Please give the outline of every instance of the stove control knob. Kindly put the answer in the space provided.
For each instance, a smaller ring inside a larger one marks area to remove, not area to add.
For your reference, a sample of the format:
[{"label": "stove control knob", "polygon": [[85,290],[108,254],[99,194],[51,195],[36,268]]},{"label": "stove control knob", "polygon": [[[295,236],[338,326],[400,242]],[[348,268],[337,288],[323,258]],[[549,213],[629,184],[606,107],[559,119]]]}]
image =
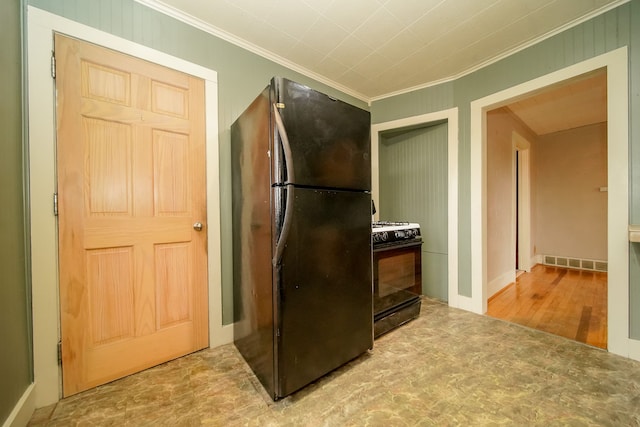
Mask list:
[{"label": "stove control knob", "polygon": [[386,241],[388,238],[388,234],[386,231],[382,233],[381,239],[382,241]]}]

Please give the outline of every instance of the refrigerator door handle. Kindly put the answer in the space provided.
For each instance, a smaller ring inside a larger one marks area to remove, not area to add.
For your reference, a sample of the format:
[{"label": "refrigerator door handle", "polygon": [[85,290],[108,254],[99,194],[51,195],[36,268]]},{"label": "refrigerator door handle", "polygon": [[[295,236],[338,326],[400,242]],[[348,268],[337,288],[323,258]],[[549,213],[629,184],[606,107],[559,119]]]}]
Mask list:
[{"label": "refrigerator door handle", "polygon": [[272,263],[275,268],[279,262],[280,262],[289,233],[291,225],[293,212],[294,190],[294,185],[288,185],[285,187],[286,191],[286,199],[283,223],[280,234],[276,244],[274,257]]},{"label": "refrigerator door handle", "polygon": [[[294,195],[294,185],[286,185],[286,199],[284,217],[280,235],[277,240],[274,257],[272,263],[274,267],[280,262],[286,241],[287,241],[292,219]],[[284,153],[284,160],[287,177],[285,184],[295,182],[294,177],[294,171],[292,161],[292,151],[284,125],[276,104],[274,102],[273,109],[276,126],[281,140]]]},{"label": "refrigerator door handle", "polygon": [[286,131],[281,116],[275,103],[274,102],[273,108],[276,125],[282,143],[282,147],[284,152],[284,160],[287,177],[285,184],[288,183],[294,183],[295,181],[294,175],[293,160],[292,152],[291,148]]}]

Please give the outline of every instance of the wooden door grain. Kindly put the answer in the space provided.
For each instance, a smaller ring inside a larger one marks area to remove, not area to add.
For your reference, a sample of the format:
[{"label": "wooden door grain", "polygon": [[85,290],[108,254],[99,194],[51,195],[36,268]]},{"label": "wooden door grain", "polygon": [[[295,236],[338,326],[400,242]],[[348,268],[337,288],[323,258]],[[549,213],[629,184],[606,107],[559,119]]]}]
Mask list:
[{"label": "wooden door grain", "polygon": [[201,79],[103,48],[62,36],[55,36],[57,107],[57,162],[59,205],[59,261],[63,386],[65,397],[206,347],[208,343],[206,230],[195,231],[194,222],[206,223],[204,83]]}]

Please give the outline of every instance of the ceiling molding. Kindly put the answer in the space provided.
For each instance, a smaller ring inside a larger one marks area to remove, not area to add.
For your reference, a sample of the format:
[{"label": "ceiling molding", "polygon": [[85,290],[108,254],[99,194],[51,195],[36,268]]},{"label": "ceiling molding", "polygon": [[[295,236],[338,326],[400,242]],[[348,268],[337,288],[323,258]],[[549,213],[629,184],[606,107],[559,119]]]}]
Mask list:
[{"label": "ceiling molding", "polygon": [[495,63],[516,53],[526,49],[569,29],[631,1],[632,0],[618,0],[592,12],[580,18],[570,22],[550,32],[535,38],[530,41],[515,48],[508,50],[501,54],[477,65],[445,79],[434,81],[378,96],[369,98],[369,103],[392,97],[435,86],[448,82],[456,80]]},{"label": "ceiling molding", "polygon": [[608,11],[627,3],[632,0],[618,0],[606,5],[541,36],[534,38],[527,42],[454,75],[448,77],[377,96],[369,97],[346,86],[308,69],[285,58],[212,25],[200,19],[166,4],[160,0],[133,0],[136,2],[210,34],[221,39],[317,81],[362,101],[369,105],[373,102],[454,81],[497,62],[591,19]]},{"label": "ceiling molding", "polygon": [[370,98],[362,94],[299,65],[245,40],[205,22],[200,19],[181,11],[158,0],[134,0],[134,1],[189,25],[251,52],[271,61],[297,72],[360,100],[370,105]]}]

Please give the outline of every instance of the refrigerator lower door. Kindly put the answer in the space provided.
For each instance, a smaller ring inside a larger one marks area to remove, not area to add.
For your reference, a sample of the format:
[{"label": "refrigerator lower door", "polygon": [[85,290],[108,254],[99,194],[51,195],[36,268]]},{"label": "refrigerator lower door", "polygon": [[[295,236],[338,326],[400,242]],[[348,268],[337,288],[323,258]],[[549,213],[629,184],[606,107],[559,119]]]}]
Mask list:
[{"label": "refrigerator lower door", "polygon": [[275,266],[276,292],[276,398],[283,397],[299,389],[370,349],[373,343],[372,278],[371,232],[370,225],[371,198],[369,193],[318,190],[306,188],[295,188],[292,194],[290,227],[281,257]]}]

